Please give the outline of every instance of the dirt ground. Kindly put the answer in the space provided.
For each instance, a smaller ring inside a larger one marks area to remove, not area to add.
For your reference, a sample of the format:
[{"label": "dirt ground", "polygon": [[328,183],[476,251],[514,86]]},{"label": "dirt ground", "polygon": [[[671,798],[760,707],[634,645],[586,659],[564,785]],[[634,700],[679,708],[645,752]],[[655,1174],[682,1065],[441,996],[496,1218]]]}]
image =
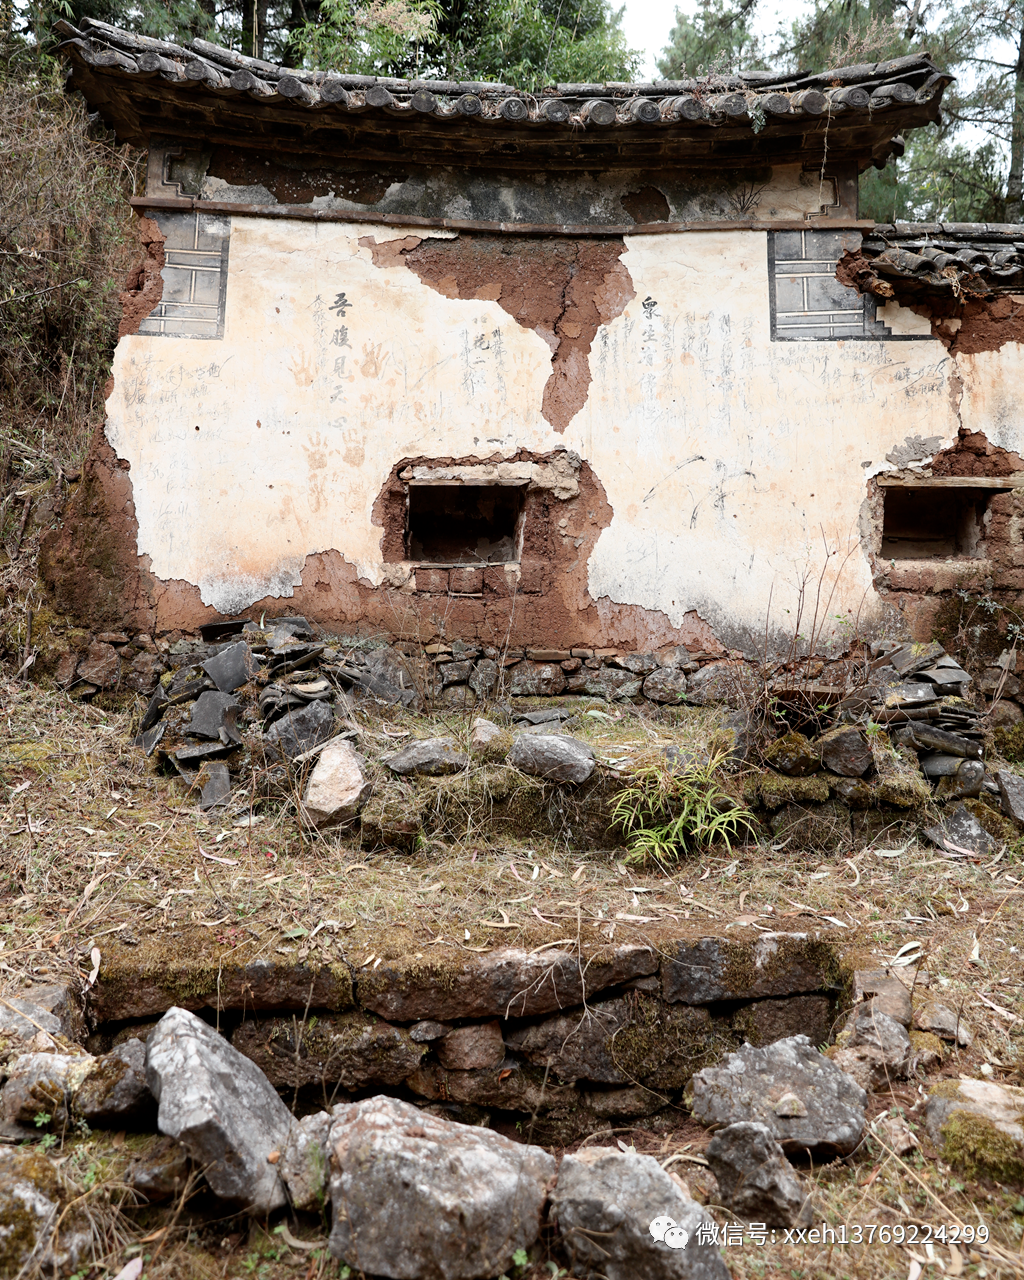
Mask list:
[{"label": "dirt ground", "polygon": [[[735,1280],[757,1278],[975,1276],[1024,1275],[1024,1188],[974,1181],[940,1161],[922,1124],[927,1091],[939,1077],[978,1076],[1024,1086],[1023,841],[986,860],[951,859],[916,841],[896,847],[839,847],[823,858],[763,839],[658,868],[630,864],[622,847],[580,854],[554,839],[495,835],[483,824],[451,842],[431,835],[410,852],[366,851],[352,834],[308,835],[299,831],[292,797],[277,795],[231,817],[202,815],[180,779],[164,775],[130,743],[139,708],[103,709],[30,684],[6,680],[0,694],[0,996],[16,995],[25,984],[71,978],[83,985],[111,947],[145,949],[175,934],[202,932],[216,956],[235,949],[362,966],[431,946],[480,952],[496,947],[658,939],[673,922],[702,920],[717,931],[831,928],[859,968],[906,956],[928,974],[932,992],[956,1008],[975,1035],[969,1049],[949,1048],[938,1072],[871,1098],[872,1119],[902,1113],[921,1145],[902,1160],[874,1133],[850,1159],[808,1170],[819,1220],[863,1243],[754,1240],[733,1226],[722,1254]],[[105,1236],[104,1265],[81,1271],[77,1280],[106,1280],[141,1250],[146,1277],[349,1276],[326,1252],[322,1225],[309,1216],[261,1224],[230,1218],[200,1188],[168,1207],[134,1206],[122,1179],[128,1161],[151,1137],[94,1132],[65,1138],[53,1153]],[[661,718],[607,705],[576,730],[613,769],[649,748],[700,741],[708,735],[709,713],[696,709]],[[583,1139],[656,1155],[705,1202],[712,1187],[701,1153],[710,1136],[681,1109],[632,1127]],[[451,712],[433,718],[382,710],[354,713],[367,755],[382,754],[429,730],[467,738],[470,715]],[[544,1238],[508,1280],[547,1280],[567,1273],[553,1239]],[[725,1230],[729,1215],[712,1209]],[[986,1226],[988,1243],[971,1238]]]}]

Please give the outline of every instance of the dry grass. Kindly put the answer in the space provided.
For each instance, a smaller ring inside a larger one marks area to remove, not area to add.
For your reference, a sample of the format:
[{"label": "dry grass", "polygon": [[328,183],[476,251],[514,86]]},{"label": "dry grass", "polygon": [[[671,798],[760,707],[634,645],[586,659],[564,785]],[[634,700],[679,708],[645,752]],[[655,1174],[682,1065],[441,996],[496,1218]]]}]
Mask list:
[{"label": "dry grass", "polygon": [[[0,985],[8,996],[26,982],[68,977],[85,980],[93,946],[102,952],[128,935],[144,944],[183,929],[208,937],[212,954],[225,955],[244,942],[251,954],[285,954],[358,967],[412,952],[478,952],[510,944],[531,948],[559,940],[584,948],[640,938],[661,946],[677,929],[698,924],[750,936],[753,930],[831,928],[866,965],[917,940],[936,995],[953,1004],[976,1033],[971,1049],[950,1051],[940,1073],[974,1075],[988,1063],[996,1080],[1024,1085],[1021,903],[1024,873],[1015,849],[987,862],[950,861],[915,843],[899,848],[838,848],[824,859],[765,842],[695,858],[666,871],[626,866],[618,849],[581,853],[550,837],[497,838],[485,826],[460,841],[431,837],[409,854],[362,851],[353,835],[303,836],[287,792],[256,804],[256,825],[200,815],[181,781],[162,776],[129,743],[133,713],[77,704],[60,694],[10,680],[0,685],[1,848]],[[901,1162],[873,1138],[851,1161],[812,1171],[817,1203],[828,1223],[978,1223],[979,1213],[992,1232],[993,1246],[962,1252],[963,1275],[1019,1274],[1024,1190],[971,1182],[939,1162],[922,1129],[922,1104],[929,1081],[912,1081],[871,1100],[875,1114],[897,1107],[917,1131],[924,1149]],[[110,1254],[124,1258],[125,1239],[165,1230],[166,1244],[147,1276],[338,1274],[277,1236],[241,1235],[238,1222],[210,1224],[211,1206],[190,1206],[170,1230],[171,1208],[114,1212],[126,1156],[107,1134],[69,1142],[72,1158],[98,1166],[92,1183],[109,1189]],[[941,1270],[919,1246],[753,1245],[724,1250],[734,1277],[901,1277]],[[660,719],[595,703],[601,714],[573,727],[607,760],[620,762],[669,743],[698,747],[713,731],[713,712],[676,713]],[[681,1111],[640,1128],[590,1139],[630,1144],[660,1157],[684,1156],[672,1165],[701,1196],[703,1169],[694,1162],[708,1136]],[[429,718],[391,712],[357,717],[372,769],[411,732],[467,733],[469,716],[451,713]],[[292,1223],[295,1235],[312,1239],[315,1223]],[[956,1275],[952,1253],[936,1248],[935,1257]],[[551,1268],[536,1266],[523,1275],[549,1277]]]}]

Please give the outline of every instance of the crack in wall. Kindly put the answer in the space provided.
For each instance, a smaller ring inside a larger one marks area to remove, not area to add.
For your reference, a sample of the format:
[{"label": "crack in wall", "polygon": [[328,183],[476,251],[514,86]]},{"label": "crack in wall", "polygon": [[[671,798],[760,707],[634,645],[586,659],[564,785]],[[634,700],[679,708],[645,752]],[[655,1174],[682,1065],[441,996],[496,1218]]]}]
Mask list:
[{"label": "crack in wall", "polygon": [[589,354],[598,329],[618,316],[636,295],[630,275],[619,259],[625,248],[623,239],[580,239],[571,241],[526,237],[481,235],[422,241],[415,236],[380,244],[371,236],[361,238],[359,244],[370,249],[376,266],[391,267],[403,261],[424,283],[450,299],[495,301],[521,326],[543,337],[552,351],[552,371],[544,388],[541,413],[557,432],[563,432],[587,400],[591,378]]}]

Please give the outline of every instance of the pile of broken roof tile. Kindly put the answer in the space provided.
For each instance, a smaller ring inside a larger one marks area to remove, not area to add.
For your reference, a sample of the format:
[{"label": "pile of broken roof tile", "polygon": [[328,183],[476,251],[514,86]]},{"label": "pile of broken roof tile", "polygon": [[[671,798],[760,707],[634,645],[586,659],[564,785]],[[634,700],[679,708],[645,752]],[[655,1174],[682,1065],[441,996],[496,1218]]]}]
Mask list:
[{"label": "pile of broken roof tile", "polygon": [[880,296],[894,296],[893,281],[926,292],[937,292],[955,296],[986,296],[1020,288],[1024,282],[1024,229],[1014,224],[921,224],[878,225],[863,241],[860,253],[868,260],[873,273],[859,283]]}]

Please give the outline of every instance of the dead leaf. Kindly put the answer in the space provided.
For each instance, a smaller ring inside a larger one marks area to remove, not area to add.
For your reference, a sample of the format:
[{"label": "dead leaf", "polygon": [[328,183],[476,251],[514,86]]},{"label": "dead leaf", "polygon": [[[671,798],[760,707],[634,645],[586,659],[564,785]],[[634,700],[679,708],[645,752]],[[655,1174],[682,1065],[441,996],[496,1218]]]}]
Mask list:
[{"label": "dead leaf", "polygon": [[95,947],[91,950],[90,957],[93,967],[89,974],[85,984],[87,990],[92,988],[96,981],[99,975],[101,958],[101,953],[99,949]]}]

